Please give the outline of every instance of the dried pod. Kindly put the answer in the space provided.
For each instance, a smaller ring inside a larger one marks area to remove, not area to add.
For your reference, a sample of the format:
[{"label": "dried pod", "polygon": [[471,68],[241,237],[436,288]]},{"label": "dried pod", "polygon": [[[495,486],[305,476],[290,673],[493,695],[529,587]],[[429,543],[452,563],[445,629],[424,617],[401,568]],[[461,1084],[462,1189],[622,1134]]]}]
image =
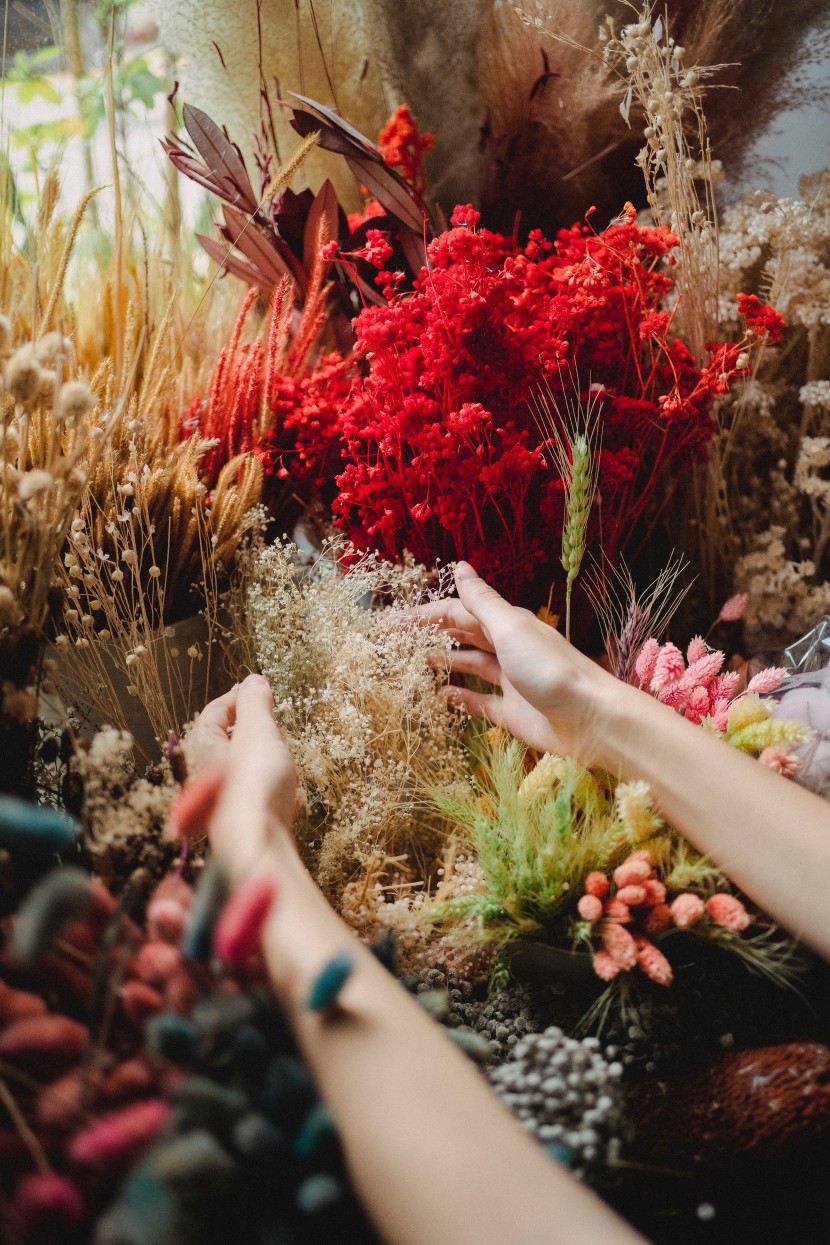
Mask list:
[{"label": "dried pod", "polygon": [[105,1171],[120,1167],[140,1153],[157,1137],[169,1118],[171,1111],[170,1104],[160,1099],[150,1099],[140,1101],[99,1119],[73,1137],[68,1148],[69,1157],[77,1164]]},{"label": "dried pod", "polygon": [[315,1012],[323,1012],[334,1006],[341,991],[354,970],[354,960],[351,953],[345,952],[332,957],[323,968],[313,982],[305,1005],[307,1010]]},{"label": "dried pod", "polygon": [[0,796],[0,848],[25,852],[67,852],[75,847],[78,839],[79,829],[75,820],[56,809],[35,806],[11,796]]},{"label": "dried pod", "polygon": [[21,963],[31,965],[42,959],[49,951],[63,928],[82,913],[88,904],[90,895],[90,878],[82,870],[74,867],[63,867],[51,871],[42,882],[35,887],[22,907],[15,922],[12,940],[12,952]]},{"label": "dried pod", "polygon": [[278,892],[276,880],[268,876],[254,876],[247,879],[234,890],[224,907],[215,928],[214,937],[214,950],[217,957],[231,963],[242,963],[260,948],[263,928]]},{"label": "dried pod", "polygon": [[82,1025],[66,1016],[48,1013],[13,1021],[0,1032],[0,1057],[30,1068],[66,1068],[78,1062],[85,1053],[89,1037],[88,1030]]}]

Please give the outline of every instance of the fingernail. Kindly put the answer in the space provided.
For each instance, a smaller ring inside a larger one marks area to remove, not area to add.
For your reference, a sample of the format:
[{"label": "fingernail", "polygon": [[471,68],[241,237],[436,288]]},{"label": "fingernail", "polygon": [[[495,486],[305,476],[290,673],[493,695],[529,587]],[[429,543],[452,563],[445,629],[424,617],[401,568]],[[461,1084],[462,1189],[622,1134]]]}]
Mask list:
[{"label": "fingernail", "polygon": [[456,580],[476,577],[476,573],[473,567],[467,562],[462,560],[457,563],[454,572]]},{"label": "fingernail", "polygon": [[251,673],[245,678],[239,686],[242,688],[249,687],[254,687],[263,685],[267,685],[267,679],[259,673]]}]

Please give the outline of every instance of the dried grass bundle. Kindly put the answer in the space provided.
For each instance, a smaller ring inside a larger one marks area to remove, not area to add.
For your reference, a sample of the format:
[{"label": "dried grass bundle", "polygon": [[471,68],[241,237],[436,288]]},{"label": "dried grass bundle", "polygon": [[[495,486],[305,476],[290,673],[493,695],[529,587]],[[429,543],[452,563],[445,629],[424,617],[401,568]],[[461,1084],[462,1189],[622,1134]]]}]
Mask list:
[{"label": "dried grass bundle", "polygon": [[458,720],[441,696],[434,667],[448,642],[404,615],[402,606],[423,593],[423,568],[390,566],[371,555],[353,556],[346,547],[328,544],[314,564],[303,566],[295,547],[280,544],[253,549],[247,598],[248,624],[254,636],[260,668],[272,684],[279,719],[295,758],[305,805],[295,831],[320,883],[336,902],[346,882],[370,861],[407,854],[423,878],[443,841],[443,823],[426,796],[430,789],[456,793],[465,786],[467,767]]}]

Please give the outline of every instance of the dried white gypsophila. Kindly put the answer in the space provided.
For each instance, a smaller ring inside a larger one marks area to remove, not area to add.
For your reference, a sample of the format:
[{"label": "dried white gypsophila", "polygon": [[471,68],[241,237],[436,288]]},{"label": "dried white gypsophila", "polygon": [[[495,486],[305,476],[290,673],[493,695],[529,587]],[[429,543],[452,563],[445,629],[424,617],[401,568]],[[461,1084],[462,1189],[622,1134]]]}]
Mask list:
[{"label": "dried white gypsophila", "polygon": [[83,791],[82,827],[84,849],[98,876],[120,888],[135,867],[147,868],[155,876],[163,876],[180,849],[164,839],[163,834],[169,808],[179,789],[166,762],[154,767],[143,777],[137,774],[132,753],[133,741],[129,735],[112,727],[104,727],[95,734],[89,744],[78,748],[72,765],[81,782]]},{"label": "dried white gypsophila", "polygon": [[744,621],[746,639],[750,649],[783,646],[794,637],[810,629],[817,619],[830,610],[830,583],[815,580],[815,564],[808,560],[795,561],[788,558],[784,542],[785,530],[776,524],[757,537],[755,548],[738,560],[735,566],[735,587],[750,594]]},{"label": "dried white gypsophila", "polygon": [[468,774],[461,724],[440,693],[435,667],[449,651],[450,641],[405,614],[403,606],[423,596],[424,569],[394,566],[329,542],[314,564],[304,566],[296,547],[279,543],[253,552],[247,611],[261,671],[271,681],[278,718],[295,758],[305,808],[296,825],[297,837],[322,887],[338,898],[345,883],[375,857],[405,855],[418,867],[429,861],[443,840],[443,822],[433,810],[427,793],[458,791]]}]

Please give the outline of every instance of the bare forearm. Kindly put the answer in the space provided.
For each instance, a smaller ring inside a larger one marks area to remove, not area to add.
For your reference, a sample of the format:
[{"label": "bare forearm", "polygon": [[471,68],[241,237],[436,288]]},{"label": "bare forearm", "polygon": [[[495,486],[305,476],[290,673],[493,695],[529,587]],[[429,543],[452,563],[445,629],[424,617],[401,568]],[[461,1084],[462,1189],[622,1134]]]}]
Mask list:
[{"label": "bare forearm", "polygon": [[607,696],[602,710],[598,749],[605,767],[622,777],[648,780],[662,813],[670,823],[719,866],[770,915],[830,960],[830,930],[826,894],[830,876],[830,808],[824,800],[775,774],[638,690],[620,684]]},{"label": "bare forearm", "polygon": [[[506,1111],[472,1065],[331,912],[311,882],[295,887],[292,879],[291,894],[277,904],[265,940],[279,995],[323,1097],[335,1116],[352,1176],[368,1213],[388,1245],[503,1245],[557,1245],[626,1245],[642,1239],[539,1149]],[[339,1011],[328,1019],[304,1009],[308,984],[328,957],[345,949],[351,950],[357,964],[341,995]]]}]

